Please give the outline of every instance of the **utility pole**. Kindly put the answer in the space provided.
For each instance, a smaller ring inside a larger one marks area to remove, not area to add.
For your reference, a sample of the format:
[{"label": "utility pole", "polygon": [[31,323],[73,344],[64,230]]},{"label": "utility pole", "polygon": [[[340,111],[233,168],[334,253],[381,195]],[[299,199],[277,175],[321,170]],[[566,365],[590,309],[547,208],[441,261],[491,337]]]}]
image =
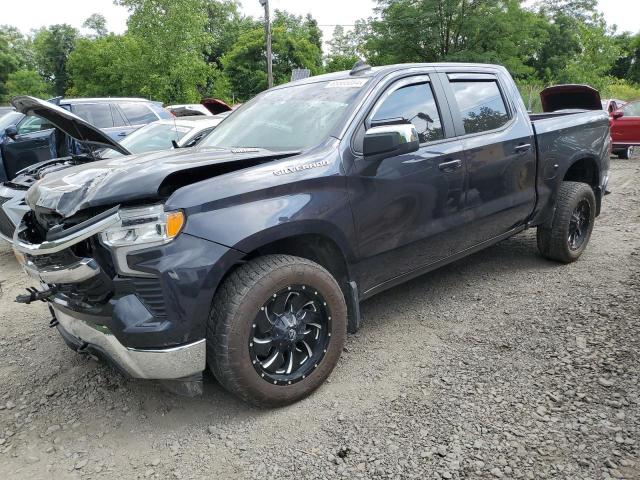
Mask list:
[{"label": "utility pole", "polygon": [[265,11],[264,17],[265,25],[266,46],[267,52],[267,64],[268,84],[268,88],[273,88],[272,54],[272,47],[271,32],[270,17],[269,0],[259,0],[261,5],[264,7]]}]

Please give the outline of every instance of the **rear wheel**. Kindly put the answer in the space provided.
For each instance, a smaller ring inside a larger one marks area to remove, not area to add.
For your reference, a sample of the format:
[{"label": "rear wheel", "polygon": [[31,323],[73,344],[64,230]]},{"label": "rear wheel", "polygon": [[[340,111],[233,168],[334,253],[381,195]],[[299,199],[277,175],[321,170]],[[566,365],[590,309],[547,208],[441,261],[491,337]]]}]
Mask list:
[{"label": "rear wheel", "polygon": [[304,398],[321,385],[336,365],[343,348],[346,335],[347,314],[345,301],[339,285],[329,272],[319,265],[306,259],[284,255],[269,255],[248,262],[233,272],[225,281],[214,298],[207,331],[207,358],[212,372],[223,386],[247,402],[263,407],[283,406]]},{"label": "rear wheel", "polygon": [[619,150],[617,154],[620,159],[629,159],[633,157],[635,153],[635,149],[632,145],[622,150]]},{"label": "rear wheel", "polygon": [[539,226],[537,230],[537,243],[541,254],[547,258],[565,263],[575,262],[581,255],[589,242],[594,224],[596,208],[596,202],[594,192],[588,184],[576,182],[563,182],[559,190],[555,213],[551,225]]}]

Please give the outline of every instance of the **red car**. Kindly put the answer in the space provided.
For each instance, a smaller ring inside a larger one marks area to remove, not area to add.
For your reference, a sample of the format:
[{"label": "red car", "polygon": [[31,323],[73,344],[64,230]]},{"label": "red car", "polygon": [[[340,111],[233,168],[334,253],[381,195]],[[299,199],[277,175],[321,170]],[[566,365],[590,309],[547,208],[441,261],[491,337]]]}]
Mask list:
[{"label": "red car", "polygon": [[640,146],[640,101],[628,103],[612,113],[610,122],[611,124],[611,133],[613,144],[613,153],[624,159],[628,159],[632,157],[634,153],[634,147]]}]

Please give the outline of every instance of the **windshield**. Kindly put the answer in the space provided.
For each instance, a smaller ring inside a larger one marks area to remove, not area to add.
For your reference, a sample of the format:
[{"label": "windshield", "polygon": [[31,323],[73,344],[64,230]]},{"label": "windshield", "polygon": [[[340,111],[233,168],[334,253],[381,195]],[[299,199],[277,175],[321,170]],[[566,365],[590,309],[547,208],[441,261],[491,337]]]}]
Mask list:
[{"label": "windshield", "polygon": [[368,80],[363,78],[321,82],[294,86],[268,91],[246,104],[223,122],[201,143],[202,147],[233,148],[261,148],[271,150],[303,150],[319,144],[328,137],[343,115]]},{"label": "windshield", "polygon": [[[132,153],[136,154],[173,148],[172,141],[178,142],[187,134],[191,131],[193,127],[179,126],[168,123],[152,123],[140,128],[127,136],[119,143]],[[122,156],[122,154],[113,150],[107,150],[101,156],[101,158],[114,158]]]},{"label": "windshield", "polygon": [[23,114],[16,112],[9,112],[4,115],[0,116],[0,131],[2,131],[9,127],[17,124],[23,116]]}]

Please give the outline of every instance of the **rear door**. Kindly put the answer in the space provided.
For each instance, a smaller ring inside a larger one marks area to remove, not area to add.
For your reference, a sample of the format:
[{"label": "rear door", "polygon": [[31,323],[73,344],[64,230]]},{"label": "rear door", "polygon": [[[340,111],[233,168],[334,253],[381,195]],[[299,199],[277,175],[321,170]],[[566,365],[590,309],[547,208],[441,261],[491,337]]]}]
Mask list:
[{"label": "rear door", "polygon": [[[462,143],[455,136],[447,103],[436,77],[434,82],[430,75],[422,74],[399,79],[387,86],[365,118],[354,138],[352,149],[356,156],[348,178],[351,202],[359,248],[363,259],[357,266],[356,276],[361,279],[361,287],[366,295],[379,286],[450,256],[459,251],[464,222],[463,215],[465,172],[462,157]],[[362,157],[362,140],[367,129],[378,123],[388,123],[397,121],[409,121],[416,127],[420,141],[419,151],[374,161]]]},{"label": "rear door", "polygon": [[17,126],[17,135],[12,139],[5,136],[1,147],[3,160],[7,179],[10,180],[14,178],[16,173],[24,168],[37,163],[57,157],[56,142],[57,138],[62,134],[55,129],[52,125],[42,118],[34,116],[30,116],[23,119]]},{"label": "rear door", "polygon": [[152,111],[150,107],[145,103],[141,102],[124,102],[118,104],[118,107],[129,124],[128,133],[136,130],[141,127],[159,119],[158,115]]},{"label": "rear door", "polygon": [[503,235],[523,224],[534,210],[536,198],[535,183],[536,173],[535,141],[530,121],[522,113],[524,109],[519,94],[509,79],[500,77],[499,73],[470,72],[459,69],[452,69],[441,76],[443,84],[448,96],[454,123],[465,152],[464,158],[467,175],[467,192],[464,210],[469,221],[465,237],[466,247],[470,247]]},{"label": "rear door", "polygon": [[119,137],[118,134],[121,128],[116,126],[110,103],[106,102],[86,103],[75,103],[71,105],[71,112],[77,115],[84,120],[103,131],[110,137],[119,140],[123,137]]},{"label": "rear door", "polygon": [[614,144],[629,145],[640,145],[640,102],[633,102],[625,105],[620,109],[623,113],[622,117],[611,119],[612,125],[612,136]]}]

